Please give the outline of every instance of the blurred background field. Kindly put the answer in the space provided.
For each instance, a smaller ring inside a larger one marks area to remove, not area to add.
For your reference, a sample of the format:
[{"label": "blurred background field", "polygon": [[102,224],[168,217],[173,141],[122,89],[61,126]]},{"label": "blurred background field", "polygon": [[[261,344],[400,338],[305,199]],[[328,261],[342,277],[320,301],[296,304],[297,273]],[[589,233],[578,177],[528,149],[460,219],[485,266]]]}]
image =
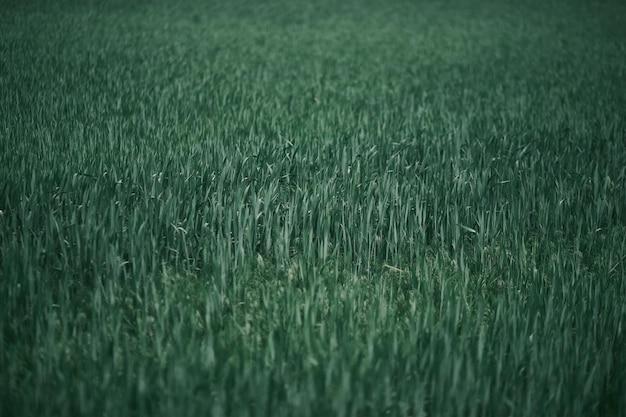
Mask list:
[{"label": "blurred background field", "polygon": [[626,5],[620,2],[512,1],[257,1],[21,2],[0,0],[0,416],[57,415],[150,416],[617,416],[626,414],[626,229]]}]

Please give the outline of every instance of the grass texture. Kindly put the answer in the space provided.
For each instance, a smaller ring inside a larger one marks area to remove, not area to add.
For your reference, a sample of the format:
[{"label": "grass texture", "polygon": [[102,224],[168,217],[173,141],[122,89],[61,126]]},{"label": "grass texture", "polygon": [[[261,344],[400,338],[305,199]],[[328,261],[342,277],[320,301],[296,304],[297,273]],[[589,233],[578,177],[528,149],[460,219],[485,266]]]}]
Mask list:
[{"label": "grass texture", "polygon": [[316,1],[161,1],[53,2],[0,0],[0,416],[498,416],[617,416],[626,414],[626,5],[617,1]]}]

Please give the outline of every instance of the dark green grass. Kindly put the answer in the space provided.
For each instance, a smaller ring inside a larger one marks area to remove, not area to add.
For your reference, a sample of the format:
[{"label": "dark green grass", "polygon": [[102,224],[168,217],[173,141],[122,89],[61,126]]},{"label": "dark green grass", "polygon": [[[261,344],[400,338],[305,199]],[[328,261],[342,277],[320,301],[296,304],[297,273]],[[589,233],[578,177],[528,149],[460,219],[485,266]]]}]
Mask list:
[{"label": "dark green grass", "polygon": [[626,7],[617,2],[456,1],[390,2],[198,2],[8,2],[0,5],[0,415],[318,416],[617,416],[625,414],[626,184]]}]

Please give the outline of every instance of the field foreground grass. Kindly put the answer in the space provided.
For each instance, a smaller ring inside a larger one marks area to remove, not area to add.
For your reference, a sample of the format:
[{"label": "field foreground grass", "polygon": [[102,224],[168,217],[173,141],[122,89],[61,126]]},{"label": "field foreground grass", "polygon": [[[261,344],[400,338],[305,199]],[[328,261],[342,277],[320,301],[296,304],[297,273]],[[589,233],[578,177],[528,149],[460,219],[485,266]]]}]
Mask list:
[{"label": "field foreground grass", "polygon": [[16,2],[0,0],[0,415],[179,416],[617,416],[626,414],[626,207],[626,7],[619,2],[405,1],[331,1],[134,2]]}]

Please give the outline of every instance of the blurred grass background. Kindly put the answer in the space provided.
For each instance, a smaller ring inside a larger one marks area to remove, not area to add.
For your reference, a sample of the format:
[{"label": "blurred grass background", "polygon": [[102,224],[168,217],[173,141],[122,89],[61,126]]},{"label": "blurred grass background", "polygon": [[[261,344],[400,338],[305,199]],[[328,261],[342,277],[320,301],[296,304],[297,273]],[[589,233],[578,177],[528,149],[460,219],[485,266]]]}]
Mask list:
[{"label": "blurred grass background", "polygon": [[0,15],[0,303],[0,415],[331,415],[618,416],[626,411],[624,346],[626,153],[624,136],[626,7],[619,2],[351,1],[170,2],[3,2]]}]

